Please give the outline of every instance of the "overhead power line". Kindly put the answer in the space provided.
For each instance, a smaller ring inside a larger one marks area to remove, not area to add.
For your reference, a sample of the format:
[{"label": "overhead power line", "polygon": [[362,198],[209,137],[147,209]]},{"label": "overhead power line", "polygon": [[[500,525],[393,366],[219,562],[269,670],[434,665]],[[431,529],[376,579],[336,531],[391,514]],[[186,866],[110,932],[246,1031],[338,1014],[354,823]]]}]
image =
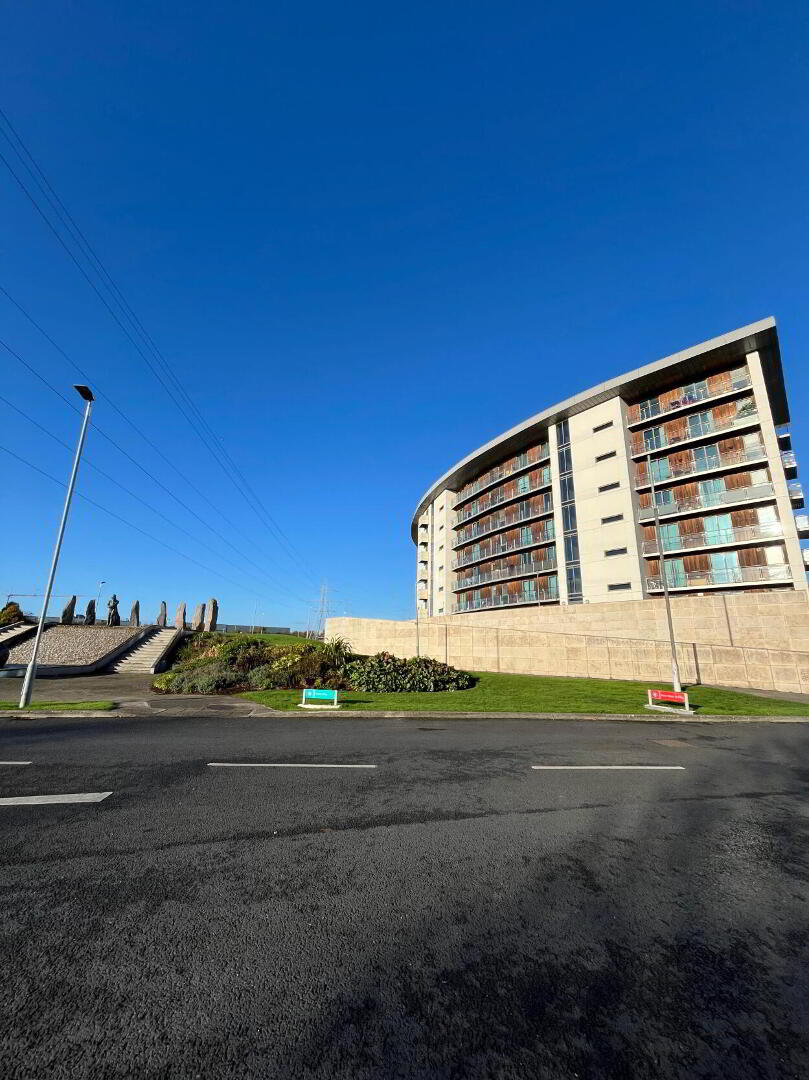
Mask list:
[{"label": "overhead power line", "polygon": [[6,157],[0,153],[0,159],[67,254],[208,451],[285,553],[296,562],[311,581],[316,580],[283,531],[269,512],[219,438],[210,426],[135,313],[53,188],[6,114],[0,108],[0,114],[7,129],[0,127],[6,140],[50,207],[57,219],[137,334],[174,385],[176,393],[170,387],[120,316],[104,295],[45,211]]},{"label": "overhead power line", "polygon": [[[136,459],[95,423],[92,428],[107,441],[187,512],[243,559],[259,570],[263,576],[266,572],[254,559],[244,553],[222,533],[202,517]],[[0,338],[0,346],[17,359],[20,363],[68,406],[74,412],[80,411],[72,402],[55,387],[32,365],[15,350]],[[279,583],[274,586],[283,590],[294,596],[287,587]],[[299,596],[294,599],[300,600]]]},{"label": "overhead power line", "polygon": [[[152,513],[158,516],[196,543],[204,547],[216,557],[229,565],[239,573],[245,572],[242,568],[226,559],[209,544],[195,535],[130,489],[85,456],[84,463],[145,507]],[[74,449],[0,393],[0,400],[58,444],[70,452]],[[289,598],[306,605],[307,601],[274,582],[268,580],[262,583],[263,587],[269,586],[274,589],[280,588],[288,593]]]},{"label": "overhead power line", "polygon": [[[161,546],[182,558],[194,564],[207,572],[215,575],[253,596],[257,596],[264,601],[270,602],[272,598],[258,594],[252,588],[248,588],[224,574],[219,570],[210,567],[189,555],[180,549],[176,548],[138,526],[90,497],[77,492],[77,496],[129,528],[139,533],[152,542]],[[0,450],[29,468],[63,488],[67,486],[62,481],[16,453],[7,447],[0,445]]]}]

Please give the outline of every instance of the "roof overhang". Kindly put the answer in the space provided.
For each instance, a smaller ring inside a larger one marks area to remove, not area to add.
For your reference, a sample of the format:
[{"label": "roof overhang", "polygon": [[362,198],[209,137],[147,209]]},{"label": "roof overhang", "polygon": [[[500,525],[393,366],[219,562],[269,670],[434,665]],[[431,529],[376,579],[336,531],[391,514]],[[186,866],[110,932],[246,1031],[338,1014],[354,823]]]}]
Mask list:
[{"label": "roof overhang", "polygon": [[445,490],[459,490],[465,483],[491,466],[532,444],[541,432],[557,422],[617,396],[633,402],[658,392],[666,382],[690,381],[734,361],[741,362],[749,352],[760,352],[775,425],[788,423],[789,417],[775,318],[769,317],[676,353],[596,386],[549,408],[512,428],[465,457],[444,474],[422,497],[411,522],[411,537],[416,542],[418,519],[426,507]]}]

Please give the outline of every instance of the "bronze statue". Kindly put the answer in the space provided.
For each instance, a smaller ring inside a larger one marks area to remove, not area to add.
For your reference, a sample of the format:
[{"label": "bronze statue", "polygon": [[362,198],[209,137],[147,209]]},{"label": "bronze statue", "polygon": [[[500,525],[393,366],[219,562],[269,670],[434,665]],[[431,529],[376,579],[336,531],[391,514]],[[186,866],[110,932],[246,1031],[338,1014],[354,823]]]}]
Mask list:
[{"label": "bronze statue", "polygon": [[114,593],[108,602],[108,613],[107,626],[120,626],[120,616],[118,612],[118,599]]}]

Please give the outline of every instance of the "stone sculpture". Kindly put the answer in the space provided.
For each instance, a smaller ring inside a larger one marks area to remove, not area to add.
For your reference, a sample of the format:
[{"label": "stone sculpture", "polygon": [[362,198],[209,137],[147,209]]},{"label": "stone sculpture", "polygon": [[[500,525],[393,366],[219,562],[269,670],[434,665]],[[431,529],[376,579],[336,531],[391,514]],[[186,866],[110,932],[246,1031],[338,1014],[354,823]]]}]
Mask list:
[{"label": "stone sculpture", "polygon": [[69,625],[73,623],[77,596],[73,595],[63,609],[60,620],[61,624]]},{"label": "stone sculpture", "polygon": [[84,620],[84,625],[95,625],[96,619],[96,603],[95,599],[91,599],[87,603]]},{"label": "stone sculpture", "polygon": [[218,603],[215,598],[211,598],[208,603],[207,610],[207,618],[205,622],[205,630],[212,631],[216,630],[218,615]]},{"label": "stone sculpture", "polygon": [[129,625],[133,627],[140,627],[139,608],[139,601],[137,600],[132,604]]},{"label": "stone sculpture", "polygon": [[206,604],[202,603],[197,605],[191,626],[191,629],[195,631],[202,631],[204,627]]},{"label": "stone sculpture", "polygon": [[117,597],[114,593],[108,602],[108,611],[107,626],[120,626],[120,616],[118,610],[118,604],[119,602]]},{"label": "stone sculpture", "polygon": [[159,627],[167,627],[167,606],[165,601],[161,601],[159,613],[156,620],[156,625]]},{"label": "stone sculpture", "polygon": [[186,603],[180,603],[177,608],[175,623],[176,628],[186,629]]}]

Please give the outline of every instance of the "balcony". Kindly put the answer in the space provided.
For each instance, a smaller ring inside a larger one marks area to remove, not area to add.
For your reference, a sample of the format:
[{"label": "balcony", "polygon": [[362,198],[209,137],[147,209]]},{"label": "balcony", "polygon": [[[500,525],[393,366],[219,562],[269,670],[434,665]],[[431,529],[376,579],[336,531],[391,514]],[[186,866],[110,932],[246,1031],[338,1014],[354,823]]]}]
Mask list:
[{"label": "balcony", "polygon": [[664,407],[657,403],[645,403],[641,406],[639,419],[628,423],[628,428],[634,428],[663,416],[668,416],[682,412],[702,402],[712,402],[750,387],[752,382],[749,373],[732,381],[728,387],[717,391],[702,390],[689,392],[680,398],[674,400]]},{"label": "balcony", "polygon": [[[771,499],[775,497],[773,484],[768,483],[740,488],[733,488],[722,491],[676,500],[674,502],[658,505],[658,512],[661,519],[690,512],[710,509],[744,503]],[[638,516],[639,521],[653,520],[654,514],[653,507],[640,508]]]},{"label": "balcony", "polygon": [[797,463],[795,451],[781,451],[781,459],[785,472],[792,473],[797,469]]},{"label": "balcony", "polygon": [[[663,541],[663,551],[667,553],[677,551],[692,551],[696,549],[752,543],[759,541],[769,541],[783,538],[783,528],[780,522],[767,523],[727,529],[719,529],[673,537],[666,537]],[[642,554],[647,556],[658,553],[657,539],[642,541]]]},{"label": "balcony", "polygon": [[801,539],[809,538],[809,515],[803,514],[795,515],[795,522],[798,534]]},{"label": "balcony", "polygon": [[551,558],[527,563],[474,574],[462,579],[458,579],[453,587],[453,591],[457,592],[462,590],[500,581],[531,577],[557,569],[557,561],[555,555]]},{"label": "balcony", "polygon": [[548,498],[545,507],[532,511],[526,511],[521,508],[502,512],[489,522],[481,522],[467,527],[463,535],[459,535],[453,542],[452,547],[456,548],[472,542],[480,537],[508,528],[529,522],[553,513],[552,499]]},{"label": "balcony", "polygon": [[[791,568],[786,564],[774,566],[760,566],[728,568],[709,571],[697,571],[672,575],[674,582],[669,581],[668,586],[670,592],[686,589],[699,589],[715,587],[762,585],[784,583],[792,580]],[[648,592],[662,592],[663,586],[660,576],[646,579]]]},{"label": "balcony", "polygon": [[[655,478],[655,484],[659,486],[680,478],[684,479],[706,473],[732,467],[766,461],[766,449],[762,446],[738,451],[717,451],[713,461],[698,462],[694,459],[681,465],[669,465],[667,474]],[[639,470],[636,466],[636,489],[646,488],[650,486],[648,475],[644,478]],[[654,459],[660,461],[665,459]]]},{"label": "balcony", "polygon": [[452,614],[485,609],[515,606],[523,606],[535,604],[558,602],[559,598],[558,592],[551,590],[534,591],[525,595],[503,595],[486,598],[474,598],[467,600],[460,600],[452,609]]},{"label": "balcony", "polygon": [[548,469],[548,477],[518,491],[511,495],[506,496],[503,491],[495,491],[490,494],[487,504],[463,511],[459,511],[453,528],[459,528],[467,521],[480,516],[500,505],[508,504],[538,491],[551,487],[550,471]]},{"label": "balcony", "polygon": [[788,493],[795,509],[799,509],[803,508],[804,502],[804,491],[801,483],[797,481],[790,481],[787,485]]},{"label": "balcony", "polygon": [[518,458],[511,462],[488,471],[483,477],[471,484],[464,487],[458,495],[451,507],[454,509],[478,493],[496,484],[502,480],[536,466],[545,461],[549,460],[550,455],[548,444],[540,446],[537,460],[523,462]]},{"label": "balcony", "polygon": [[451,570],[461,569],[465,566],[490,560],[505,554],[517,552],[539,547],[547,546],[554,543],[554,536],[547,536],[537,539],[533,538],[525,544],[519,540],[514,540],[493,545],[488,551],[475,553],[471,551],[465,552],[456,560],[452,563]]},{"label": "balcony", "polygon": [[671,437],[661,437],[659,444],[652,446],[646,445],[642,448],[632,451],[632,458],[640,458],[674,446],[697,441],[711,435],[718,434],[731,430],[745,428],[758,423],[758,413],[751,398],[751,407],[748,411],[741,413],[726,421],[719,423],[712,421],[708,423],[699,425],[700,431],[688,429],[684,435]]}]

